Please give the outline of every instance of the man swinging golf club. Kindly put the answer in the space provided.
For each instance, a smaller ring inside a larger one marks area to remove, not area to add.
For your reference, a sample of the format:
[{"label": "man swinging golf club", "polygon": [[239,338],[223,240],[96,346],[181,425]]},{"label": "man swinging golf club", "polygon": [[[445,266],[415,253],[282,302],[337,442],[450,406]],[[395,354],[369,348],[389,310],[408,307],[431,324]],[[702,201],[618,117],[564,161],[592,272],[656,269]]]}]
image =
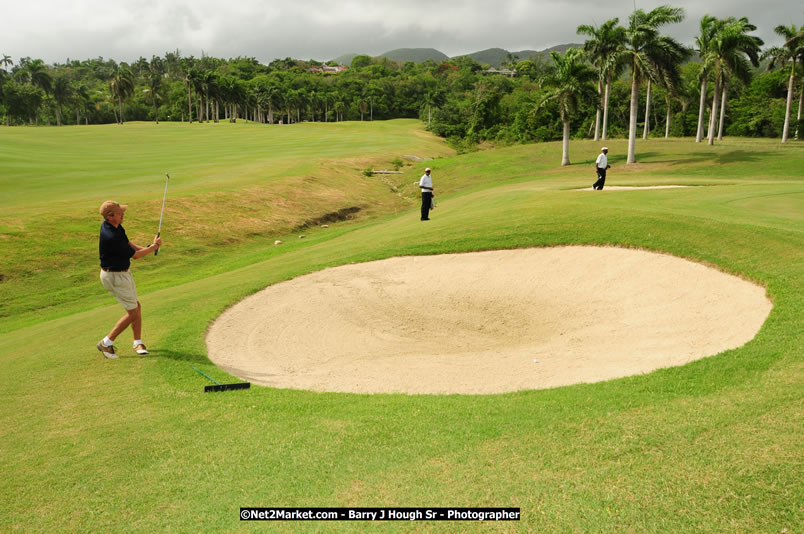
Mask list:
[{"label": "man swinging golf club", "polygon": [[125,315],[119,319],[108,335],[96,345],[106,358],[117,358],[113,341],[130,325],[132,329],[134,338],[133,346],[136,353],[142,355],[149,354],[142,340],[142,314],[136,291],[136,287],[129,268],[131,259],[138,259],[158,250],[162,243],[160,236],[156,236],[150,246],[146,247],[139,246],[129,240],[122,224],[127,205],[122,205],[113,201],[105,201],[100,208],[100,213],[104,219],[100,231],[99,250],[101,271],[100,278],[103,285],[120,303],[126,311]]}]

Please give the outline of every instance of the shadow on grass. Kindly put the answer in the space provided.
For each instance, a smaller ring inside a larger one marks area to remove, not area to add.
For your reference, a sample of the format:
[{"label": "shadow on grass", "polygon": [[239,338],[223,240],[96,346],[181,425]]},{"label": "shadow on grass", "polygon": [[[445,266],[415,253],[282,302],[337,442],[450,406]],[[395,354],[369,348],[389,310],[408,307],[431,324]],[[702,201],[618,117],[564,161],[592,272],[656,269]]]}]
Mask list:
[{"label": "shadow on grass", "polygon": [[772,157],[773,153],[769,152],[748,152],[741,150],[735,150],[719,155],[718,160],[719,163],[742,163],[749,162],[766,161],[768,157]]},{"label": "shadow on grass", "polygon": [[166,349],[149,349],[149,355],[152,357],[164,358],[180,362],[184,362],[196,364],[209,364],[210,362],[206,355],[206,354],[200,352],[184,351],[177,351]]},{"label": "shadow on grass", "polygon": [[[657,152],[646,152],[638,154],[638,160],[648,163],[646,160],[650,160],[649,163],[663,163],[672,165],[697,164],[706,160],[710,160],[719,164],[738,163],[749,163],[763,161],[772,156],[772,152],[762,152],[738,150],[733,150],[719,154],[714,154],[710,152],[701,152],[686,154],[684,158],[674,158],[668,159],[666,154],[661,154]],[[611,160],[625,162],[625,157]],[[665,159],[650,159],[664,155]]]}]

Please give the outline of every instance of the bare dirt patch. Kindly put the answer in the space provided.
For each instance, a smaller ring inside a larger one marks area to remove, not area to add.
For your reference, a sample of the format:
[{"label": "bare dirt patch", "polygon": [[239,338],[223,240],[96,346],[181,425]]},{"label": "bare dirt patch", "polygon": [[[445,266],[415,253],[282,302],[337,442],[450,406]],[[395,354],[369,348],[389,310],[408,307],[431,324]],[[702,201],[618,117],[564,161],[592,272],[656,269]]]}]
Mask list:
[{"label": "bare dirt patch", "polygon": [[352,207],[344,208],[334,212],[330,212],[324,215],[308,220],[301,224],[293,228],[293,233],[304,230],[310,227],[317,226],[325,223],[338,222],[354,218],[355,214],[361,211],[361,207],[353,206]]}]

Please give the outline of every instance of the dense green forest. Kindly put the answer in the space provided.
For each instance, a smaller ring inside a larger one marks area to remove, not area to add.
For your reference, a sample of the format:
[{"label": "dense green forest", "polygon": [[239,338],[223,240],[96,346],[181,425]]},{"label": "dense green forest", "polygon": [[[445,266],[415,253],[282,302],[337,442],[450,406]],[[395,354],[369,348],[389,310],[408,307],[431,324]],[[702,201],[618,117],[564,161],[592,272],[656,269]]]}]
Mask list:
[{"label": "dense green forest", "polygon": [[727,135],[797,138],[801,128],[804,46],[801,28],[780,26],[775,31],[785,39],[784,46],[762,50],[763,42],[750,34],[757,29],[745,19],[704,17],[694,50],[682,46],[660,32],[659,27],[683,20],[682,10],[663,6],[648,13],[636,10],[622,27],[616,18],[598,27],[580,26],[577,33],[590,37],[581,50],[517,62],[514,57],[506,66],[516,72],[515,77],[487,71],[488,67],[468,57],[413,63],[363,55],[355,57],[347,69],[324,69],[325,64],[288,58],[265,65],[253,58],[184,57],[179,50],[128,64],[101,57],[49,65],[39,59],[3,57],[0,61],[0,119],[6,125],[47,125],[94,124],[133,121],[185,121],[195,123],[245,120],[270,124],[289,124],[304,121],[329,121],[421,118],[432,132],[447,139],[459,150],[469,149],[481,142],[514,143],[555,140],[563,136],[603,138],[640,135],[713,137]]}]

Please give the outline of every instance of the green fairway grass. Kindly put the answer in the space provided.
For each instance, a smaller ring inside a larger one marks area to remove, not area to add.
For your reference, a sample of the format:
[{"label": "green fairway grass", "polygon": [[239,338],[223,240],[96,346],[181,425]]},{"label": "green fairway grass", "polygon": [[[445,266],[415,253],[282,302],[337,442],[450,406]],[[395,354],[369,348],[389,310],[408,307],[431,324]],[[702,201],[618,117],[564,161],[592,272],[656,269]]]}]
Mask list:
[{"label": "green fairway grass", "polygon": [[[804,519],[804,335],[804,144],[730,138],[712,148],[689,139],[653,140],[637,143],[638,164],[625,167],[626,140],[607,140],[611,165],[606,185],[695,185],[688,189],[576,191],[592,185],[599,142],[572,141],[572,166],[560,168],[561,143],[506,147],[457,156],[413,121],[288,126],[147,124],[58,128],[0,128],[0,274],[0,396],[1,526],[11,532],[202,532],[262,529],[311,532],[362,532],[366,530],[568,532],[800,532]],[[755,339],[743,347],[683,366],[602,383],[497,395],[369,395],[317,393],[252,386],[248,391],[203,394],[208,381],[192,370],[194,365],[220,382],[238,381],[208,362],[203,334],[221,310],[267,285],[330,266],[410,254],[429,254],[565,244],[611,245],[661,251],[714,266],[764,286],[775,307]],[[134,241],[150,241],[157,227],[165,171],[171,173],[162,253],[133,263],[144,312],[144,336],[152,355],[138,358],[130,349],[130,330],[118,337],[119,361],[105,360],[94,346],[123,312],[97,280],[98,205],[109,197],[130,204],[124,225]],[[239,507],[342,506],[521,507],[519,523],[424,522],[411,524],[346,522],[246,524],[239,521]],[[426,165],[432,167],[438,205],[429,223],[419,222],[416,181]],[[436,159],[406,164],[403,175],[362,176],[365,167],[391,168],[390,161],[405,154]],[[320,225],[322,215],[357,206],[354,218]]]},{"label": "green fairway grass", "polygon": [[[294,239],[327,215],[345,208],[349,217],[364,218],[408,209],[413,201],[392,192],[382,180],[361,175],[364,167],[390,168],[390,160],[407,155],[432,158],[453,153],[440,142],[418,130],[418,121],[313,124],[262,127],[253,123],[185,124],[180,123],[111,125],[83,128],[0,128],[0,183],[0,243],[6,245],[0,268],[0,320],[0,331],[54,313],[62,315],[99,304],[105,292],[97,283],[97,259],[86,246],[96,239],[102,220],[96,211],[105,199],[131,204],[125,224],[133,241],[146,244],[156,235],[167,173],[171,175],[164,221],[165,255],[172,255],[171,261],[142,263],[142,269],[162,271],[161,275],[143,277],[142,283],[163,287],[192,270],[191,278],[203,277],[210,272],[223,272],[239,264],[253,262],[256,242],[264,258],[265,246],[297,229]],[[31,283],[40,289],[33,295],[29,289]]]}]

